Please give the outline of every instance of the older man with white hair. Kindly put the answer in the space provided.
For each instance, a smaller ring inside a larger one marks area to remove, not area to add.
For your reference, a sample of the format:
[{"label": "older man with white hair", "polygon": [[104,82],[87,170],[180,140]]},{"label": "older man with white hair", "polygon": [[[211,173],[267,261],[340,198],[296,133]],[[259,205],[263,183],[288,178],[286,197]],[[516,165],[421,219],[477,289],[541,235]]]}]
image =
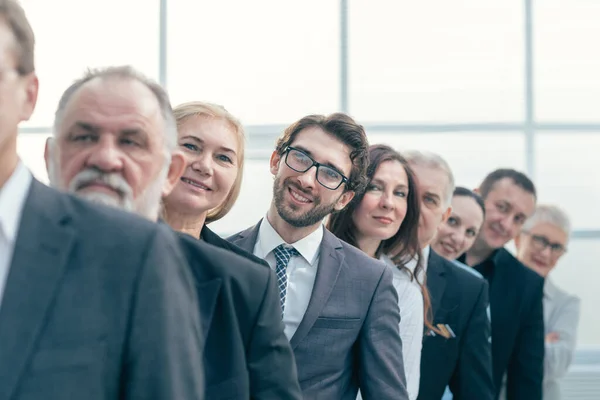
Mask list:
[{"label": "older man with white hair", "polygon": [[[129,67],[112,67],[90,72],[67,89],[60,100],[56,114],[54,138],[48,142],[46,157],[51,184],[87,199],[132,211],[153,221],[158,219],[162,195],[167,195],[180,179],[186,161],[177,149],[177,128],[167,94],[160,86]],[[204,352],[206,399],[250,399],[297,400],[301,398],[292,350],[284,334],[275,275],[268,267],[181,233],[179,242],[194,275],[202,320],[201,336],[207,338]]]},{"label": "older man with white hair", "polygon": [[544,295],[543,299],[544,315],[545,341],[543,395],[543,400],[558,400],[562,398],[560,387],[560,380],[566,373],[571,363],[575,349],[580,312],[580,299],[576,296],[567,293],[554,284],[549,277],[550,272],[556,267],[557,263],[567,250],[571,229],[569,217],[561,208],[553,205],[538,205],[534,213],[523,225],[521,232],[515,239],[518,260],[544,278]]},{"label": "older man with white hair", "polygon": [[487,312],[488,302],[488,285],[482,278],[476,275],[465,266],[461,267],[445,259],[429,247],[435,236],[439,225],[445,222],[451,213],[451,201],[454,188],[454,179],[452,171],[446,161],[440,156],[434,153],[415,151],[406,151],[402,153],[414,172],[421,202],[421,213],[418,232],[419,240],[425,261],[426,282],[431,298],[434,330],[426,332],[423,344],[421,362],[421,381],[418,400],[440,400],[448,385],[455,399],[493,400],[494,388],[492,378],[491,347],[490,343],[491,329]]}]

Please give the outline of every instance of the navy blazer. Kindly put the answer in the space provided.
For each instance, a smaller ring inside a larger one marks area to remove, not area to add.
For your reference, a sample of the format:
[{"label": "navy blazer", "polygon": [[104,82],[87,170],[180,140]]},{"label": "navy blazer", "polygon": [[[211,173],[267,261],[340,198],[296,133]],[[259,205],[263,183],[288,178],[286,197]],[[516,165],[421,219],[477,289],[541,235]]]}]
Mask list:
[{"label": "navy blazer", "polygon": [[430,293],[432,305],[433,325],[441,324],[448,325],[455,335],[452,339],[438,335],[434,336],[430,334],[425,336],[422,349],[419,400],[439,400],[443,395],[445,388],[449,385],[455,400],[494,400],[494,386],[492,376],[492,364],[490,339],[491,335],[490,321],[487,314],[488,300],[488,285],[485,280],[445,259],[430,249],[426,277],[427,287]]},{"label": "navy blazer", "polygon": [[474,267],[482,272],[491,271],[490,302],[492,325],[492,349],[494,380],[497,394],[502,387],[503,378],[506,373],[506,400],[542,400],[544,353],[543,293],[544,279],[532,270],[526,267],[505,249],[501,248],[483,263]]}]

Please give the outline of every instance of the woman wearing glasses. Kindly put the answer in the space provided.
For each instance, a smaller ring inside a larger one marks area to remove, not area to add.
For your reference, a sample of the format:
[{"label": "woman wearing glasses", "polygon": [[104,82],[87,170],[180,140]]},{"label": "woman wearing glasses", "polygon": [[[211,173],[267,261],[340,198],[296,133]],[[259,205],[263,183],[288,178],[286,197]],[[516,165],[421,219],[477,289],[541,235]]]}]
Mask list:
[{"label": "woman wearing glasses", "polygon": [[517,258],[524,264],[545,278],[543,305],[544,305],[545,343],[545,354],[543,395],[544,400],[556,400],[561,399],[560,380],[566,373],[571,362],[576,343],[577,332],[580,310],[580,301],[578,297],[568,294],[560,289],[550,280],[549,275],[561,257],[566,251],[570,233],[570,222],[568,217],[560,208],[549,205],[539,205],[533,216],[526,221],[520,234],[515,240],[517,251]]},{"label": "woman wearing glasses", "polygon": [[413,174],[406,161],[398,152],[385,145],[371,145],[369,149],[369,165],[367,171],[368,184],[365,192],[361,194],[357,193],[353,201],[342,211],[332,214],[328,223],[328,229],[341,239],[357,247],[370,256],[384,261],[393,271],[393,284],[398,294],[401,318],[400,331],[403,348],[403,356],[409,399],[413,400],[417,398],[419,386],[421,353],[424,324],[432,325],[424,317],[429,312],[429,299],[426,287],[423,285],[424,273],[420,260],[421,256],[417,235],[420,207]]}]

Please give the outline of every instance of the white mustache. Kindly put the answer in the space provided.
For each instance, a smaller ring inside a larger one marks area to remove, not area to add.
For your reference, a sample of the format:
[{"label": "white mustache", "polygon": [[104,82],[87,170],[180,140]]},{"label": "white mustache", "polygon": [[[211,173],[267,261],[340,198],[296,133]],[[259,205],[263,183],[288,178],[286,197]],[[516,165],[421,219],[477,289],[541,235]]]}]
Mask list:
[{"label": "white mustache", "polygon": [[82,188],[91,184],[98,183],[104,184],[119,193],[122,198],[131,199],[133,194],[132,189],[121,175],[116,173],[106,173],[94,168],[89,168],[78,173],[71,181],[69,185],[69,192],[76,192]]}]

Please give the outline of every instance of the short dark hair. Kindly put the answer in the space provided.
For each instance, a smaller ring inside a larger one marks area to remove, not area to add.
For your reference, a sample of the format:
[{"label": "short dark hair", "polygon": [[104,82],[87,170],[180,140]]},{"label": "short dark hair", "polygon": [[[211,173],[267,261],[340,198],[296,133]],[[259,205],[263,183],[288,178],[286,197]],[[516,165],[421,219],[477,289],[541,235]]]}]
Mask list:
[{"label": "short dark hair", "polygon": [[464,187],[458,186],[457,186],[454,191],[453,193],[453,197],[459,196],[472,198],[480,207],[482,211],[484,216],[485,216],[485,204],[483,199],[480,195],[469,189]]},{"label": "short dark hair", "polygon": [[276,146],[276,151],[281,156],[285,151],[293,142],[298,133],[303,130],[310,127],[318,127],[336,138],[351,148],[350,157],[352,167],[346,190],[352,190],[358,192],[362,192],[366,185],[367,180],[366,175],[366,171],[368,163],[368,142],[364,128],[348,115],[343,113],[335,113],[328,115],[309,115],[302,118],[286,128],[282,136],[277,139]]},{"label": "short dark hair", "polygon": [[22,76],[26,75],[35,71],[34,53],[35,43],[35,36],[30,24],[23,9],[17,0],[0,0],[0,15],[13,34],[15,39],[15,45],[16,71]]},{"label": "short dark hair", "polygon": [[534,184],[524,173],[508,168],[504,168],[502,169],[497,169],[486,176],[479,188],[479,192],[482,198],[486,199],[489,194],[493,189],[495,184],[499,181],[505,179],[509,179],[516,185],[520,187],[527,192],[532,194],[536,199],[537,197],[536,189]]}]

